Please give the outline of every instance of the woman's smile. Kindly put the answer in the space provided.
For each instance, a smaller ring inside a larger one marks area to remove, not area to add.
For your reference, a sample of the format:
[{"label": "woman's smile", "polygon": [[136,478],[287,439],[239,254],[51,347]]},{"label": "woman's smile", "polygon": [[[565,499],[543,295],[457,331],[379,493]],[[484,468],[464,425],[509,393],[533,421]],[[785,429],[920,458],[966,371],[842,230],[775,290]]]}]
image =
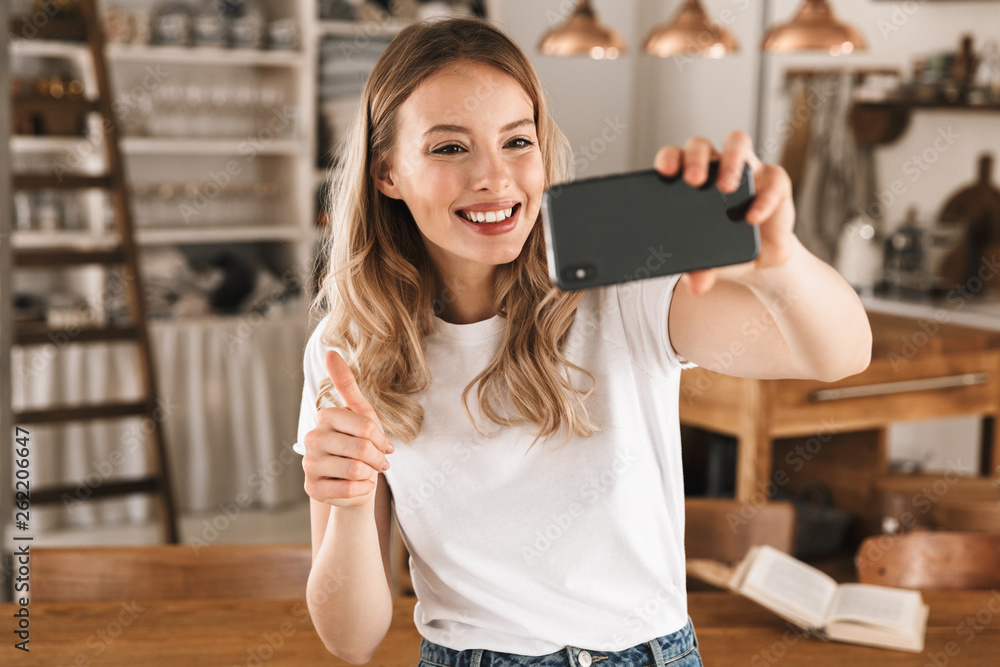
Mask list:
[{"label": "woman's smile", "polygon": [[465,207],[456,211],[456,217],[465,225],[471,228],[477,233],[489,236],[494,236],[507,233],[515,229],[520,219],[521,203],[499,202],[495,204],[487,204]]}]

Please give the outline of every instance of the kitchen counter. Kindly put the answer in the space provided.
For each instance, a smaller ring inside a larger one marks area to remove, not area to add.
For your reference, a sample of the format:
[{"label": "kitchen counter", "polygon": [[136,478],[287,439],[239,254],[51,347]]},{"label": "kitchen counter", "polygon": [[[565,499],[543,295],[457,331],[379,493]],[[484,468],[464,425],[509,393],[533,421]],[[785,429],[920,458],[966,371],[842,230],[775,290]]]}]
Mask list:
[{"label": "kitchen counter", "polygon": [[940,323],[1000,332],[1000,296],[986,296],[966,297],[957,291],[949,297],[938,299],[909,300],[876,295],[862,295],[860,299],[868,312],[911,318],[917,320],[935,320]]}]

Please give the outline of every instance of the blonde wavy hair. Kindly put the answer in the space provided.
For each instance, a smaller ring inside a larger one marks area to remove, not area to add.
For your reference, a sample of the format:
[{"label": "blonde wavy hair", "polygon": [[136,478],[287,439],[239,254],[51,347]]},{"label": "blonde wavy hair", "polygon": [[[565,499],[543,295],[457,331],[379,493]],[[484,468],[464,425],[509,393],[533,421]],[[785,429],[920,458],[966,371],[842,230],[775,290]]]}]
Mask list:
[{"label": "blonde wavy hair", "polygon": [[[340,162],[332,177],[329,205],[330,233],[324,240],[322,251],[330,266],[309,309],[314,323],[331,314],[321,342],[341,350],[361,389],[374,408],[386,434],[410,443],[416,438],[423,420],[423,408],[411,396],[427,388],[431,378],[421,341],[433,328],[435,310],[444,305],[438,296],[439,284],[415,222],[404,202],[384,196],[376,187],[376,177],[395,148],[398,110],[420,83],[443,68],[458,63],[488,64],[518,81],[532,101],[547,188],[570,178],[572,161],[568,141],[554,123],[535,71],[525,55],[506,35],[486,22],[475,19],[452,19],[414,24],[401,31],[378,60],[364,88],[361,107],[339,149]],[[541,213],[517,258],[498,267],[494,293],[496,311],[507,319],[505,333],[497,354],[462,392],[463,409],[477,431],[486,435],[469,410],[467,396],[475,385],[480,412],[501,427],[533,423],[539,430],[533,444],[565,428],[564,445],[573,433],[586,439],[601,427],[593,422],[585,404],[596,382],[592,374],[567,360],[562,349],[583,293],[560,291],[548,277]],[[566,366],[588,375],[591,386],[584,392],[572,385]],[[330,378],[323,378],[318,401],[335,394]],[[507,399],[520,416],[503,415],[494,403]]]}]

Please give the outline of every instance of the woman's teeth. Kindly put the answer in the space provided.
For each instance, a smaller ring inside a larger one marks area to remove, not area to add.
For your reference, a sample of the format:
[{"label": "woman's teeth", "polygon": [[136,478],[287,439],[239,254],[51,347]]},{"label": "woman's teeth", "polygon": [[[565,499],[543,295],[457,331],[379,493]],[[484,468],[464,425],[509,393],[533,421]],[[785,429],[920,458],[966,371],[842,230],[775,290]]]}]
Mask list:
[{"label": "woman's teeth", "polygon": [[458,215],[472,222],[486,222],[491,223],[500,222],[512,216],[513,207],[503,210],[484,212],[473,212],[459,211]]}]

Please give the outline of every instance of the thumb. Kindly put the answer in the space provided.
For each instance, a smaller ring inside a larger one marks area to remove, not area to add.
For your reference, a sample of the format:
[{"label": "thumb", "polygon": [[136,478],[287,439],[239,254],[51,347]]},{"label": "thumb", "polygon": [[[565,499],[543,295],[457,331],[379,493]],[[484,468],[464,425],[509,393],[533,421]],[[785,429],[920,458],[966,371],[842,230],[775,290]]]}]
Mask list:
[{"label": "thumb", "polygon": [[336,389],[345,402],[347,408],[356,413],[363,415],[372,419],[382,428],[381,424],[374,409],[362,393],[350,368],[337,351],[330,350],[326,352],[325,361],[328,374]]},{"label": "thumb", "polygon": [[695,296],[703,294],[711,289],[715,283],[716,275],[712,268],[707,270],[700,270],[688,272],[682,276],[682,280],[686,281],[689,291]]}]

